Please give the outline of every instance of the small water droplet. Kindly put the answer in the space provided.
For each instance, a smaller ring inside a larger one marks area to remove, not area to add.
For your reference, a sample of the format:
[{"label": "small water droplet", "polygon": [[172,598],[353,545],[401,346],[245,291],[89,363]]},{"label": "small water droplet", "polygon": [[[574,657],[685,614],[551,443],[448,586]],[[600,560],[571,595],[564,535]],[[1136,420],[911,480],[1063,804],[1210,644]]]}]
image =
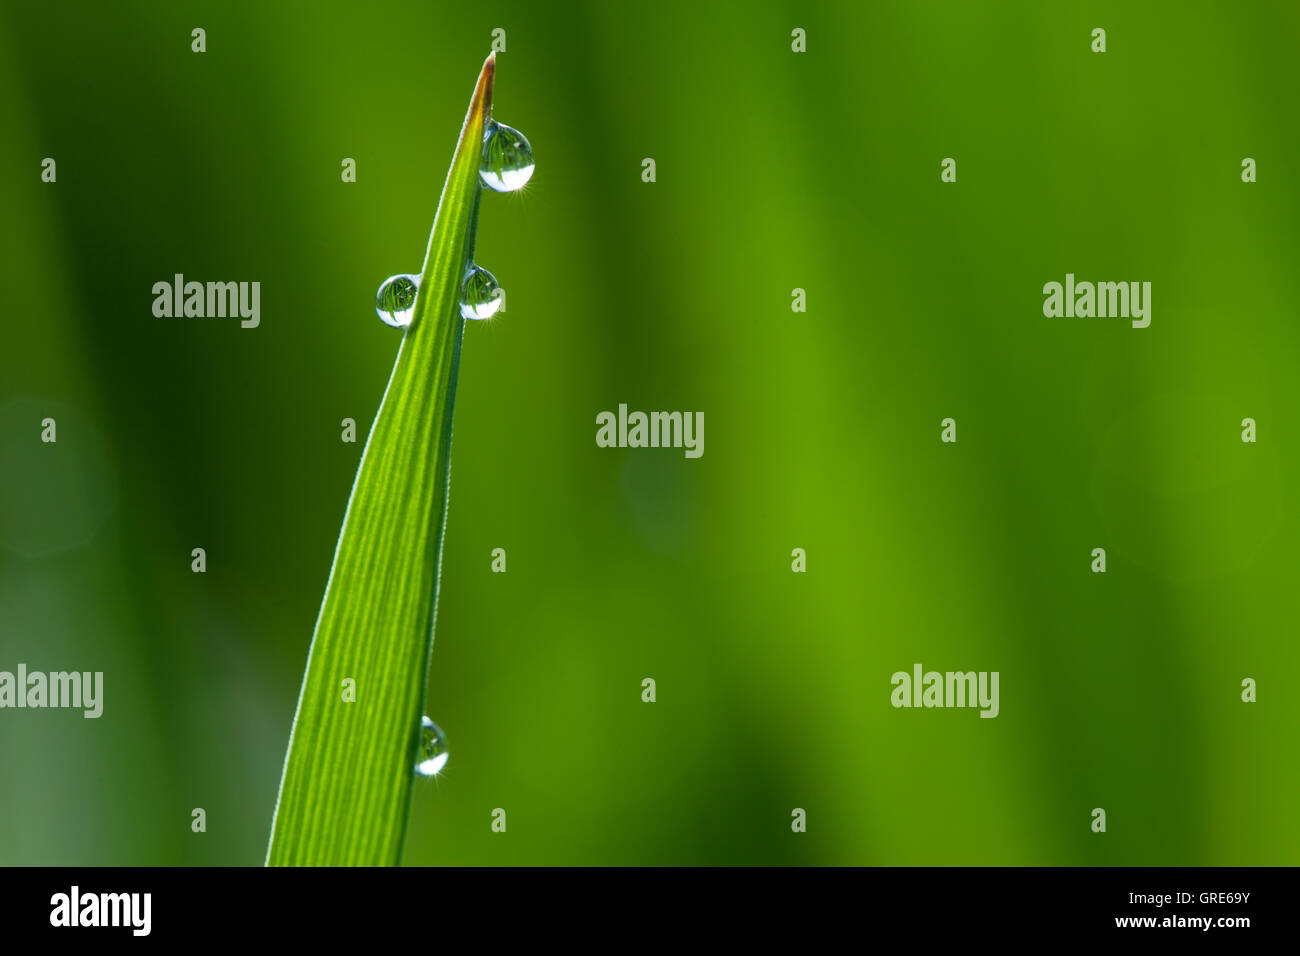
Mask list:
[{"label": "small water droplet", "polygon": [[463,280],[460,297],[460,312],[465,319],[481,320],[490,318],[500,309],[503,299],[503,294],[494,276],[486,270],[476,265],[472,265]]},{"label": "small water droplet", "polygon": [[420,277],[415,275],[399,274],[386,279],[379,288],[376,299],[376,310],[382,321],[391,326],[399,328],[406,328],[411,324]]},{"label": "small water droplet", "polygon": [[485,130],[480,176],[485,185],[496,192],[511,192],[522,188],[530,179],[535,167],[531,146],[525,136],[517,130],[490,120]]},{"label": "small water droplet", "polygon": [[428,716],[422,716],[420,748],[415,769],[418,775],[426,777],[434,776],[442,770],[446,764],[449,756],[446,735]]}]

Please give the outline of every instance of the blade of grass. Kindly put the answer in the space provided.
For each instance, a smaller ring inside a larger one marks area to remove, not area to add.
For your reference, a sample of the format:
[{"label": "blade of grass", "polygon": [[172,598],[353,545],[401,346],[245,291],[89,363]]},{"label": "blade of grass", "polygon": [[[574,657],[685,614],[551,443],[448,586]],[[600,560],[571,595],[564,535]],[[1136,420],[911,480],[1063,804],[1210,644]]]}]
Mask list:
[{"label": "blade of grass", "polygon": [[[404,336],[388,386],[362,456],[316,626],[285,762],[267,858],[268,865],[394,865],[399,862],[409,811],[436,610],[443,535],[447,516],[453,407],[464,324],[458,304],[461,281],[474,252],[480,193],[479,170],[484,130],[490,114],[495,66],[494,53],[483,65],[444,187],[431,233],[412,322]],[[343,700],[343,680],[355,679],[355,703]]]}]

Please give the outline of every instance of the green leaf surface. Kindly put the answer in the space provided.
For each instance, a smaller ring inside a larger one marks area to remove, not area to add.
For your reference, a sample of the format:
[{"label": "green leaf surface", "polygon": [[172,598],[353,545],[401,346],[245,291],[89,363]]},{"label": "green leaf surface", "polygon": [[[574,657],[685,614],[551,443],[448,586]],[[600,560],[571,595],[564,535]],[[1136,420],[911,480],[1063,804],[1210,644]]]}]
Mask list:
[{"label": "green leaf surface", "polygon": [[[358,470],[314,634],[285,763],[267,859],[268,865],[394,865],[399,862],[407,825],[436,613],[442,545],[448,506],[452,418],[464,323],[458,304],[461,281],[473,256],[481,189],[479,175],[484,132],[491,110],[495,55],[483,64],[435,216],[411,324],[407,329]],[[355,679],[356,702],[344,701],[343,681]]]}]

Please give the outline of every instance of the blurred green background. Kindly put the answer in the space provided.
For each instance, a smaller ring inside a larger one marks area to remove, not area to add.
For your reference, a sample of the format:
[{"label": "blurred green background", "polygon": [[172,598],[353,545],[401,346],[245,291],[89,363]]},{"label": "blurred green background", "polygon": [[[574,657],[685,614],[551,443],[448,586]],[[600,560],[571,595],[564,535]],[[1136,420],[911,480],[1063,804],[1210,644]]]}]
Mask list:
[{"label": "blurred green background", "polygon": [[[477,255],[508,291],[507,312],[467,330],[458,398],[451,503],[427,712],[448,731],[451,761],[440,779],[418,782],[405,858],[409,864],[1293,864],[1300,860],[1294,485],[1297,467],[1297,30],[1295,3],[564,3],[5,3],[0,22],[4,311],[0,369],[0,669],[103,670],[105,712],[0,711],[0,862],[15,864],[260,864],[308,645],[355,469],[400,340],[372,310],[380,279],[419,268],[448,161],[493,28],[505,28],[494,115],[530,137],[539,166],[525,194],[484,199]],[[891,708],[889,675],[919,662],[930,670],[999,670],[1002,714]],[[628,406],[705,412],[705,454],[595,447],[596,413]],[[1069,272],[1081,279],[1152,281],[1152,322],[1043,318],[1041,287]],[[179,272],[194,280],[261,281],[262,323],[153,317],[151,285]],[[39,442],[43,417],[57,418],[58,444]],[[1090,573],[1092,548],[1108,549],[1108,573]],[[959,443],[939,443],[940,419],[952,416]],[[1090,832],[1092,807],[1108,810],[1108,833]],[[940,183],[941,158],[957,159],[958,182]],[[1257,445],[1239,440],[1245,416],[1260,423]],[[1240,702],[1242,678],[1258,680],[1258,703]],[[1108,30],[1106,54],[1089,52],[1093,27]],[[342,418],[357,419],[359,442],[340,442]],[[190,573],[193,547],[207,549],[207,574]],[[1258,160],[1258,184],[1240,182],[1245,156]],[[507,549],[508,573],[489,572],[494,547]],[[807,549],[808,573],[791,573],[793,547]],[[57,159],[57,183],[40,182],[42,158]],[[791,53],[792,28],[807,30],[807,54]],[[357,160],[358,182],[340,182],[342,158]],[[791,313],[793,288],[807,289],[808,313]],[[190,832],[193,807],[207,810],[207,833]],[[190,52],[192,28],[206,29],[207,53]],[[641,703],[642,678],[657,680],[657,703]],[[790,832],[794,807],[808,811],[807,833]],[[657,183],[641,182],[642,158],[657,160]],[[507,809],[507,833],[489,829],[495,807]]]}]

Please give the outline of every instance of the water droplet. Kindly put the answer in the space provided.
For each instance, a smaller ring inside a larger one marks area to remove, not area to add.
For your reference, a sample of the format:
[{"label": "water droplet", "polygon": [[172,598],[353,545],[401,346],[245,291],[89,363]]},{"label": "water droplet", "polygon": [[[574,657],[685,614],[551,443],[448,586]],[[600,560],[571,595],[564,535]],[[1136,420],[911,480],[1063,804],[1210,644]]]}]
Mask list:
[{"label": "water droplet", "polygon": [[380,318],[388,325],[399,328],[406,328],[411,324],[420,276],[405,274],[399,274],[386,279],[380,286],[376,299],[376,310]]},{"label": "water droplet", "polygon": [[478,320],[489,319],[499,310],[503,301],[503,293],[492,273],[474,264],[466,274],[462,284],[460,299],[460,310],[463,318]]},{"label": "water droplet", "polygon": [[535,168],[531,147],[526,137],[517,130],[490,120],[485,130],[480,176],[485,185],[496,192],[511,192],[522,188],[529,180]]},{"label": "water droplet", "polygon": [[422,716],[420,748],[416,766],[416,773],[421,776],[430,777],[440,772],[447,763],[449,755],[445,733],[427,716]]}]

